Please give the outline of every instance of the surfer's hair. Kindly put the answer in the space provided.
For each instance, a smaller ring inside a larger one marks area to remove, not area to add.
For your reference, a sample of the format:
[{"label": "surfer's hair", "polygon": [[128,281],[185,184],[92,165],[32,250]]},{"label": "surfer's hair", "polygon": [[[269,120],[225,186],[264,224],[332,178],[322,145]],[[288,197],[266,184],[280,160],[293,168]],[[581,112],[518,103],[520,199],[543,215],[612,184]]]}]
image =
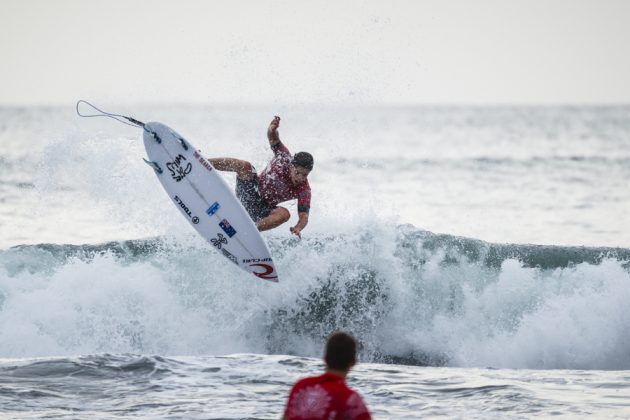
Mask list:
[{"label": "surfer's hair", "polygon": [[327,341],[324,360],[328,368],[345,371],[351,368],[356,362],[356,355],[357,343],[354,337],[348,333],[340,331],[336,331],[329,336]]},{"label": "surfer's hair", "polygon": [[302,167],[310,171],[311,171],[314,165],[314,161],[313,157],[310,153],[306,152],[298,152],[293,156],[292,163],[293,165]]}]

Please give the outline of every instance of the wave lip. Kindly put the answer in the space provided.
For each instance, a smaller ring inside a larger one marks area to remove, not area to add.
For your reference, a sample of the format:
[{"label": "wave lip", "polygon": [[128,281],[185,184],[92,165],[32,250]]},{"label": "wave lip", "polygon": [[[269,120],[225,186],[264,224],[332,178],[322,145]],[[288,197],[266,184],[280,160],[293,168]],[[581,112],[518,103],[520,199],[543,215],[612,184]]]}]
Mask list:
[{"label": "wave lip", "polygon": [[404,256],[410,260],[417,260],[425,262],[438,253],[442,253],[445,263],[457,263],[461,261],[472,263],[478,262],[488,267],[499,268],[504,261],[513,259],[521,262],[525,267],[537,267],[543,269],[563,268],[580,263],[598,264],[607,259],[619,260],[627,267],[630,260],[630,248],[571,246],[538,245],[530,244],[496,244],[474,239],[444,234],[439,234],[417,229],[410,225],[400,226],[401,238],[400,244],[402,248],[411,249],[411,254]]}]

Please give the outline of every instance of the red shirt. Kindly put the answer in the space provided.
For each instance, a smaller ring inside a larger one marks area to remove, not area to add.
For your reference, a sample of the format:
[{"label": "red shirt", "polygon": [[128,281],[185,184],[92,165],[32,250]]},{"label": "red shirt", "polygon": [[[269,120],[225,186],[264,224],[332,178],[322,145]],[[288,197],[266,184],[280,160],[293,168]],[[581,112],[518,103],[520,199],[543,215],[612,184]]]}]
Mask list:
[{"label": "red shirt", "polygon": [[347,387],[343,378],[330,373],[325,373],[321,376],[305,378],[297,382],[291,390],[284,415],[287,420],[313,420],[317,419],[336,420],[370,420],[371,417],[359,394]]},{"label": "red shirt", "polygon": [[298,212],[309,212],[310,207],[311,193],[310,186],[307,179],[302,184],[295,185],[292,183],[289,171],[292,159],[292,155],[284,144],[280,143],[274,149],[274,157],[267,166],[260,174],[258,178],[259,186],[259,190],[263,199],[273,207],[282,202],[298,198]]}]

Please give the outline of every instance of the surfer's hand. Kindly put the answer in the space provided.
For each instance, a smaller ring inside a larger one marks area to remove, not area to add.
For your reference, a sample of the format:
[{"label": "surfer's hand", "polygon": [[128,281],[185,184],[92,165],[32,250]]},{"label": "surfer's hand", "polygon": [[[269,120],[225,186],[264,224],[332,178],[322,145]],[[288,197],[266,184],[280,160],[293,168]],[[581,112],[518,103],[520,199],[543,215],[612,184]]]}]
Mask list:
[{"label": "surfer's hand", "polygon": [[274,155],[277,151],[280,141],[279,135],[277,129],[279,126],[280,120],[280,116],[275,116],[269,126],[267,132],[267,136],[269,140],[271,148],[274,152]]},{"label": "surfer's hand", "polygon": [[296,226],[297,227],[290,227],[290,229],[291,233],[297,236],[301,239],[301,229]]},{"label": "surfer's hand", "polygon": [[270,124],[269,129],[269,130],[274,131],[279,127],[280,121],[280,117],[278,116],[274,116],[274,118]]}]

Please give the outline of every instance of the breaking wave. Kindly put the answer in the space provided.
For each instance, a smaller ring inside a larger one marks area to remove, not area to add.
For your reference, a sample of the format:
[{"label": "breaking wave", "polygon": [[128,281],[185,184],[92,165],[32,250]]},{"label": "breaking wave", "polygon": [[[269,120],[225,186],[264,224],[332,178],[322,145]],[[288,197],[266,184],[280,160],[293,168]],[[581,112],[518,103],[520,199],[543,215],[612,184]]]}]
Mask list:
[{"label": "breaking wave", "polygon": [[497,244],[420,230],[410,225],[399,226],[383,224],[374,231],[358,226],[330,236],[322,235],[301,240],[271,237],[269,243],[280,274],[280,284],[269,284],[236,269],[202,241],[162,237],[87,245],[42,244],[17,246],[0,252],[0,357],[67,356],[100,353],[131,353],[173,355],[225,354],[239,352],[320,356],[323,338],[334,329],[350,330],[361,340],[361,360],[402,364],[523,368],[630,369],[630,353],[630,249]]}]

